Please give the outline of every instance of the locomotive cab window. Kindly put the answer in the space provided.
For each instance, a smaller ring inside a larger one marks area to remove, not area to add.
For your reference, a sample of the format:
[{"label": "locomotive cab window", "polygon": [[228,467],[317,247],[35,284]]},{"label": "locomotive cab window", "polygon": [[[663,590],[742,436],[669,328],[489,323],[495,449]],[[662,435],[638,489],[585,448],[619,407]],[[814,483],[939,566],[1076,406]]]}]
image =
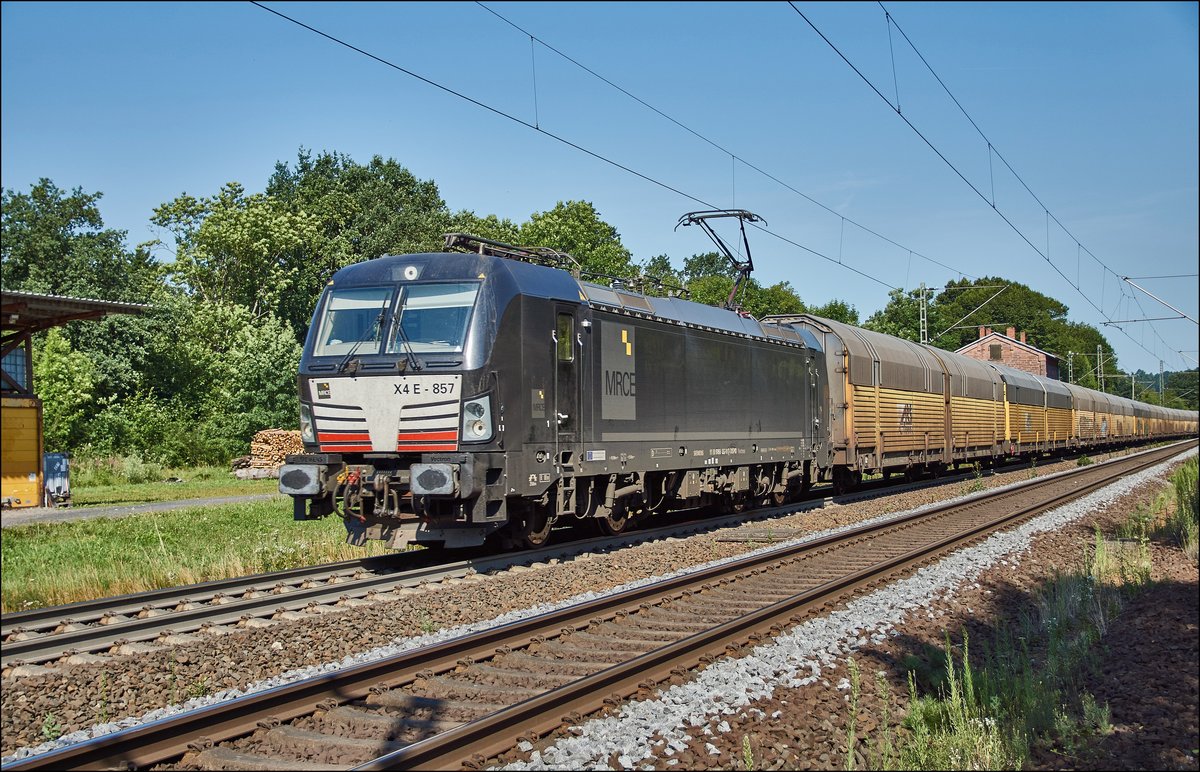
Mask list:
[{"label": "locomotive cab window", "polygon": [[346,355],[353,350],[366,354],[378,353],[378,344],[382,337],[383,321],[391,301],[393,289],[389,287],[335,289],[330,292],[314,346],[313,356]]},{"label": "locomotive cab window", "polygon": [[409,285],[404,289],[397,313],[398,317],[392,321],[387,353],[401,353],[407,344],[416,353],[462,352],[469,320],[479,289],[478,283],[439,283]]},{"label": "locomotive cab window", "polygon": [[574,320],[571,314],[559,314],[557,318],[557,328],[556,335],[558,360],[562,362],[571,362],[574,358]]}]

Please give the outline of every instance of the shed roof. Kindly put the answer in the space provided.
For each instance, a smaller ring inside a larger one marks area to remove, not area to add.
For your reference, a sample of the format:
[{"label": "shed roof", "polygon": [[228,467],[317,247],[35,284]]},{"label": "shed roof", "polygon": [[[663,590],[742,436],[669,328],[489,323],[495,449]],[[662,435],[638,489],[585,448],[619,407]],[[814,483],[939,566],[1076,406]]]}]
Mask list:
[{"label": "shed roof", "polygon": [[139,314],[150,307],[145,304],[108,301],[3,290],[0,294],[0,328],[7,332],[15,332],[28,334],[58,326],[77,320],[96,319],[112,314]]}]

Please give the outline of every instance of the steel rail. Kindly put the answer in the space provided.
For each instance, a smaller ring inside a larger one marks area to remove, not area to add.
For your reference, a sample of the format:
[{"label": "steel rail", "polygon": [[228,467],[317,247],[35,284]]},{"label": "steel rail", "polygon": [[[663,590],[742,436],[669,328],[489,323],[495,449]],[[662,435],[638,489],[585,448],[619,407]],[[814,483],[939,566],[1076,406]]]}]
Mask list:
[{"label": "steel rail", "polygon": [[[1006,516],[1000,525],[980,526],[940,541],[957,543],[976,538],[984,527],[999,528],[1018,518],[1110,483],[1112,479],[1158,463],[1178,452],[1178,448],[1168,448],[1031,481],[995,494],[939,506],[742,559],[445,642],[208,707],[7,765],[4,769],[99,769],[119,765],[145,766],[183,755],[198,737],[216,742],[247,734],[260,720],[287,720],[311,713],[319,702],[343,703],[364,697],[373,689],[402,687],[424,675],[452,670],[464,659],[487,659],[502,645],[516,647],[627,613],[654,599],[683,597],[688,587],[702,585],[840,542],[854,542],[861,536],[947,515],[955,509],[976,507],[985,499],[1002,500],[1084,476],[1098,479],[1034,504],[1021,505],[1022,514]],[[536,718],[541,711],[577,704],[594,704],[606,689],[627,689],[632,680],[645,681],[645,666],[670,662],[686,647],[696,651],[713,646],[716,634],[706,632],[667,647],[663,653],[652,652],[632,661],[636,665],[618,665],[582,680],[591,697],[572,696],[566,686],[453,730],[440,741],[432,737],[381,759],[366,768],[383,768],[393,764],[423,768],[446,768],[459,748],[458,762],[480,753],[487,755],[506,742],[510,748],[515,737],[488,739],[503,726],[559,725],[559,716]],[[869,576],[861,572],[825,584],[821,601],[809,592],[773,605],[774,617],[785,612],[793,615],[806,603],[829,603],[831,594],[843,593],[856,582],[876,581],[880,568]],[[930,548],[920,548],[888,562],[896,566],[929,560]],[[766,612],[756,612],[729,628],[743,631],[766,622]]]},{"label": "steel rail", "polygon": [[[562,686],[353,768],[357,770],[412,770],[481,769],[490,758],[515,747],[519,735],[544,735],[576,717],[598,711],[656,684],[667,680],[682,667],[690,669],[719,656],[730,643],[753,636],[775,635],[783,631],[782,619],[794,624],[815,607],[826,607],[832,599],[878,581],[881,576],[899,573],[1020,521],[1111,484],[1114,479],[1161,463],[1161,458],[1138,459],[1133,469],[1120,470],[1088,483],[1012,511],[984,523],[846,575],[713,628],[700,632],[575,682]],[[1075,472],[1018,487],[988,500],[989,504],[1043,487],[1052,486]],[[953,506],[939,507],[879,525],[889,527],[920,519],[928,519],[971,502],[958,502]],[[877,527],[856,529],[848,533],[882,529]],[[1077,476],[1086,476],[1087,469],[1080,469]]]},{"label": "steel rail", "polygon": [[[936,480],[886,486],[873,486],[833,497],[818,489],[805,501],[719,517],[710,516],[607,537],[576,540],[537,549],[447,562],[445,553],[429,551],[380,556],[220,580],[32,610],[4,617],[6,624],[0,649],[0,667],[45,663],[74,653],[96,653],[123,643],[158,643],[164,635],[190,634],[211,625],[230,625],[252,617],[263,618],[316,605],[336,605],[344,598],[362,598],[398,587],[527,565],[551,558],[568,558],[597,549],[624,547],[657,539],[711,531],[815,509],[831,503],[844,504],[952,483],[970,475],[949,475]],[[379,576],[356,576],[364,571],[385,571]],[[14,639],[9,637],[24,632],[30,636]],[[310,587],[297,586],[306,582],[321,582]]]},{"label": "steel rail", "polygon": [[0,635],[7,636],[17,629],[57,623],[67,618],[82,622],[97,620],[108,614],[136,613],[147,606],[164,607],[185,601],[198,602],[219,595],[272,587],[281,582],[298,582],[317,577],[351,574],[357,571],[386,569],[397,563],[408,553],[397,553],[272,572],[214,580],[188,585],[171,587],[9,613],[0,616]]},{"label": "steel rail", "polygon": [[[447,562],[434,551],[391,554],[216,580],[7,613],[0,615],[0,638],[5,638],[19,631],[45,629],[66,621],[84,624],[95,622],[107,616],[136,614],[150,607],[156,610],[165,610],[182,603],[204,603],[219,595],[234,595],[250,591],[271,592],[279,584],[293,584],[320,577],[350,574],[364,570],[406,570],[405,562],[413,561],[419,564],[470,567],[470,561],[479,557]],[[705,518],[704,523],[711,529],[818,507],[825,503],[848,503],[885,495],[946,485],[970,477],[970,473],[957,472],[929,480],[898,484],[877,480],[866,481],[854,491],[834,495],[827,484],[818,485],[796,502],[780,507],[764,507],[730,516]],[[555,551],[575,544],[590,545],[634,537],[655,538],[678,525],[674,524],[653,529],[643,529],[607,539],[589,539],[497,556],[515,561],[542,559],[543,555],[556,556]],[[1016,461],[995,467],[1018,465]]]}]

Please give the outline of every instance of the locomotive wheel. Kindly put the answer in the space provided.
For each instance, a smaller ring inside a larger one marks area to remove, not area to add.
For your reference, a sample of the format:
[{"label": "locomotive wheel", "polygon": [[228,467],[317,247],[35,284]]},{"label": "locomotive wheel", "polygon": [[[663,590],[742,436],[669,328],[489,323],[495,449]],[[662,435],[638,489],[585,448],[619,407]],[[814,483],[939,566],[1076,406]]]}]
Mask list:
[{"label": "locomotive wheel", "polygon": [[545,545],[549,540],[552,527],[552,521],[548,514],[548,509],[544,506],[532,505],[526,511],[523,520],[516,529],[516,539],[519,546],[525,548],[537,548]]},{"label": "locomotive wheel", "polygon": [[630,520],[628,509],[624,508],[620,508],[603,517],[594,518],[597,528],[602,536],[615,536],[625,531],[630,526]]}]

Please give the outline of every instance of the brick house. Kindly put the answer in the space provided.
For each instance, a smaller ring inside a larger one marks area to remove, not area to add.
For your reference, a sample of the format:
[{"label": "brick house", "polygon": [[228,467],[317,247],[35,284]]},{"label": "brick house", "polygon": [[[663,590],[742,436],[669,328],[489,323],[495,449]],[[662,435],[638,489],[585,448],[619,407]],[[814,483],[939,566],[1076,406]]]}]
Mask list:
[{"label": "brick house", "polygon": [[1018,337],[1014,327],[1008,327],[1005,334],[999,333],[981,325],[977,340],[957,350],[957,353],[982,361],[998,363],[1037,375],[1059,380],[1059,358],[1026,342],[1026,332],[1021,332]]}]

